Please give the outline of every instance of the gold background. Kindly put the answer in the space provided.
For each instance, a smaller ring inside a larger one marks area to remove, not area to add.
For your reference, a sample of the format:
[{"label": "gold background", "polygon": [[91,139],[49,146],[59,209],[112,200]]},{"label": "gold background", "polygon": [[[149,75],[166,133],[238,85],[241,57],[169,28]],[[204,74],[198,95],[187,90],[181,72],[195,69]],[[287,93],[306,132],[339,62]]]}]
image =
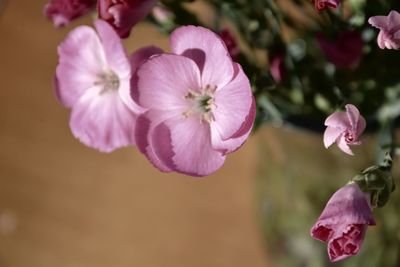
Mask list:
[{"label": "gold background", "polygon": [[[56,47],[72,28],[83,23],[90,23],[90,17],[83,18],[61,30],[56,30],[42,15],[42,8],[46,1],[20,0],[8,0],[0,15],[0,267],[7,267],[157,267],[161,266],[210,267],[267,266],[258,220],[254,180],[257,162],[257,139],[260,135],[253,136],[240,150],[229,156],[223,168],[209,177],[197,179],[176,174],[161,174],[134,148],[122,149],[110,154],[103,154],[80,144],[72,135],[68,126],[69,111],[61,106],[55,99],[52,87],[52,81],[57,61]],[[167,39],[149,25],[142,24],[136,27],[126,45],[129,52],[147,44],[154,44],[167,48]]]}]

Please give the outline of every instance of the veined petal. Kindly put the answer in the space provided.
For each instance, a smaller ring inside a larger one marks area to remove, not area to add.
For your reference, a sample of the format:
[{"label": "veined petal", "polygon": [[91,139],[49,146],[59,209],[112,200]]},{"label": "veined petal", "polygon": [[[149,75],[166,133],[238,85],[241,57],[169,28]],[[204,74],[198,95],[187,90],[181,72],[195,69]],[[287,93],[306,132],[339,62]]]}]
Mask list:
[{"label": "veined petal", "polygon": [[225,140],[231,137],[238,131],[248,116],[253,100],[250,83],[247,77],[241,68],[239,64],[235,63],[235,70],[236,74],[235,78],[224,87],[216,91],[215,96],[215,103],[216,107],[213,111],[214,118],[216,119],[212,122],[211,127],[216,129],[219,133],[222,139]]},{"label": "veined petal", "polygon": [[351,104],[348,104],[345,106],[346,110],[347,116],[351,126],[351,128],[354,132],[357,128],[357,126],[360,116],[360,114],[358,110],[355,106]]},{"label": "veined petal", "polygon": [[[151,57],[155,55],[162,54],[163,50],[160,48],[153,46],[149,46],[138,49],[130,56],[129,62],[130,60],[132,74],[131,81],[131,87],[130,96],[124,96],[124,98],[132,98],[135,103],[139,102],[138,101],[138,90],[137,86],[138,80],[137,69],[147,60]],[[143,108],[138,106],[138,108],[143,110]]]},{"label": "veined petal", "polygon": [[161,55],[152,57],[141,66],[137,72],[138,76],[138,91],[139,95],[138,100],[139,104],[145,108],[169,111],[179,109],[183,111],[187,109],[188,105],[185,97],[189,90],[200,90],[200,75],[199,70],[195,62],[188,58],[179,55],[163,54]]},{"label": "veined petal", "polygon": [[131,69],[129,61],[124,47],[122,43],[120,38],[112,27],[106,22],[102,20],[98,19],[93,22],[99,34],[104,49],[108,67],[117,74],[120,79],[128,78],[131,74]]},{"label": "veined petal", "polygon": [[203,176],[208,175],[214,172],[222,166],[226,157],[212,148],[209,125],[206,123],[201,123],[196,117],[192,116],[184,119],[171,119],[164,122],[155,127],[153,134],[153,140],[158,140],[157,144],[154,144],[153,148],[158,157],[163,159],[163,162],[167,164],[169,168],[174,168],[175,171],[193,176]]},{"label": "veined petal", "polygon": [[250,109],[249,114],[244,122],[238,131],[229,139],[223,140],[220,135],[216,128],[211,127],[211,132],[212,146],[214,149],[219,151],[225,155],[226,154],[231,153],[238,149],[246,141],[250,134],[253,126],[256,113],[256,106],[254,98],[253,99],[252,104]]},{"label": "veined petal", "polygon": [[70,120],[70,126],[74,136],[87,146],[98,149],[103,152],[110,152],[118,148],[135,144],[134,138],[135,124],[137,116],[121,101],[116,91],[101,92],[102,88],[93,87],[85,93],[73,107]]},{"label": "veined petal", "polygon": [[72,107],[85,92],[89,88],[93,87],[99,73],[101,73],[106,65],[106,60],[101,43],[97,35],[93,29],[87,26],[80,26],[70,32],[65,41],[58,47],[59,63],[56,70],[56,88],[59,99],[64,106]]},{"label": "veined petal", "polygon": [[137,126],[135,132],[135,138],[138,149],[144,154],[145,154],[149,161],[158,169],[163,172],[170,172],[173,170],[167,166],[155,153],[153,149],[153,145],[150,142],[149,137],[152,136],[153,131],[154,127],[154,123],[152,124],[149,118],[144,114],[143,114],[138,117],[137,122]]},{"label": "veined petal", "polygon": [[213,32],[203,27],[189,26],[182,26],[173,32],[170,37],[170,45],[173,53],[188,57],[194,60],[199,67],[201,74],[202,86],[211,85],[221,88],[231,81],[234,74],[233,63],[225,44],[221,38]]}]

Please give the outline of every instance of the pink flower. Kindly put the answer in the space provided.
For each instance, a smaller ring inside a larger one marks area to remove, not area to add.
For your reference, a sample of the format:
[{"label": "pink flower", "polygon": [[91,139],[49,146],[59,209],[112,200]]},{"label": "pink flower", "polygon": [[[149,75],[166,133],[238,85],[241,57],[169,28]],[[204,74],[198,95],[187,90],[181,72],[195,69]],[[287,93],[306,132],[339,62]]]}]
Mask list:
[{"label": "pink flower", "polygon": [[346,112],[335,112],[328,117],[325,121],[325,126],[327,126],[324,135],[324,144],[326,148],[327,148],[335,142],[342,151],[350,155],[354,155],[349,146],[350,145],[358,145],[362,143],[359,141],[359,137],[365,129],[366,125],[366,121],[355,106],[347,103],[346,108]]},{"label": "pink flower", "polygon": [[285,54],[281,52],[271,56],[271,60],[270,58],[270,73],[272,77],[275,81],[277,83],[281,83],[286,73],[285,63],[284,65]]},{"label": "pink flower", "polygon": [[53,21],[53,24],[57,27],[65,26],[67,24],[72,20],[86,14],[95,8],[96,0],[50,0],[49,3],[44,6],[44,13],[49,19]]},{"label": "pink flower", "polygon": [[337,38],[333,41],[327,40],[323,34],[317,34],[316,38],[319,45],[321,49],[326,56],[328,60],[332,63],[338,68],[352,68],[356,66],[359,62],[362,56],[363,42],[361,36],[358,32],[354,31],[347,31],[339,34]]},{"label": "pink flower", "polygon": [[400,14],[396,11],[392,10],[388,16],[376,16],[369,18],[368,22],[373,26],[380,30],[377,41],[378,45],[381,49],[387,48],[388,49],[400,49]]},{"label": "pink flower", "polygon": [[99,17],[112,25],[117,32],[121,38],[125,38],[129,36],[132,27],[141,20],[151,11],[152,7],[156,4],[157,0],[98,0],[98,7]]},{"label": "pink flower", "polygon": [[340,189],[331,197],[319,218],[312,228],[310,232],[313,238],[327,243],[328,247],[328,253],[329,257],[332,262],[338,261],[357,254],[361,247],[368,225],[376,225],[370,206],[369,195],[362,192],[356,184],[348,184]]},{"label": "pink flower", "polygon": [[313,4],[314,3],[315,7],[319,12],[327,7],[332,8],[337,8],[340,2],[340,0],[312,0]]},{"label": "pink flower", "polygon": [[185,26],[177,29],[171,35],[170,42],[173,54],[164,54],[153,57],[143,64],[138,71],[138,92],[137,99],[139,104],[148,110],[146,114],[139,116],[136,131],[136,142],[138,147],[159,170],[166,172],[174,171],[194,176],[202,176],[210,174],[222,166],[227,155],[240,147],[248,137],[252,128],[255,116],[255,104],[248,79],[239,64],[233,62],[225,45],[219,37],[208,29],[192,26]]},{"label": "pink flower", "polygon": [[227,29],[223,29],[219,34],[219,35],[224,42],[232,58],[235,59],[240,53],[240,49],[234,37],[231,32]]},{"label": "pink flower", "polygon": [[[79,26],[70,33],[62,44],[58,47],[59,61],[56,71],[55,83],[57,96],[63,105],[72,109],[70,120],[70,125],[73,135],[86,145],[104,152],[109,152],[117,148],[135,144],[133,135],[137,117],[143,110],[134,102],[130,96],[131,67],[120,39],[113,29],[105,21],[97,20],[95,24],[98,34],[91,28],[87,26]],[[131,57],[134,70],[142,59],[140,55],[147,51],[140,50]]]}]

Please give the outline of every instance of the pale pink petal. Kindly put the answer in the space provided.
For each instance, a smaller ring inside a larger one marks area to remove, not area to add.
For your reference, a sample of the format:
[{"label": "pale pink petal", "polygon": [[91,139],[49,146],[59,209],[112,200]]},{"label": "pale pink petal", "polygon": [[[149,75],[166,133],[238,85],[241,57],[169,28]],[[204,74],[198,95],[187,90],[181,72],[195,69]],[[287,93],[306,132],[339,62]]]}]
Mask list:
[{"label": "pale pink petal", "polygon": [[245,121],[242,125],[240,129],[229,139],[223,140],[222,139],[219,133],[215,128],[211,127],[212,147],[217,150],[224,154],[232,153],[233,152],[242,146],[249,136],[251,132],[256,114],[256,106],[254,98],[253,99],[252,104],[248,115]]},{"label": "pale pink petal", "polygon": [[335,112],[328,117],[325,121],[325,126],[327,126],[344,129],[350,129],[351,127],[350,123],[347,116],[346,112],[342,112],[338,111],[340,112]]},{"label": "pale pink petal", "polygon": [[379,48],[384,49],[385,49],[386,44],[385,35],[384,31],[380,31],[377,38],[377,41]]},{"label": "pale pink petal", "polygon": [[400,24],[400,15],[397,11],[394,10],[390,11],[390,12],[388,16],[389,25],[390,29],[392,29],[399,26]]},{"label": "pale pink petal", "polygon": [[330,127],[328,126],[325,131],[323,139],[325,148],[327,148],[333,144],[334,143],[335,143],[339,136],[343,133],[343,129],[334,127]]},{"label": "pale pink petal", "polygon": [[164,110],[169,111],[177,109],[183,111],[187,110],[188,104],[185,97],[189,90],[200,90],[200,74],[197,65],[190,59],[179,55],[163,54],[161,55],[152,57],[141,66],[137,72],[138,76],[138,90],[139,96],[138,98],[139,104],[145,108]]},{"label": "pale pink petal", "polygon": [[253,99],[249,80],[239,65],[235,62],[236,74],[234,79],[224,87],[216,91],[215,96],[215,103],[216,107],[213,112],[215,120],[212,122],[211,127],[216,129],[219,133],[222,139],[225,140],[229,138],[238,131],[247,118]]},{"label": "pale pink petal", "polygon": [[133,133],[137,116],[129,110],[129,109],[120,99],[116,91],[101,92],[102,88],[98,88],[94,87],[86,92],[73,107],[70,120],[70,126],[74,136],[86,145],[104,152],[110,152],[118,148],[135,144]]},{"label": "pale pink petal", "polygon": [[351,104],[347,104],[345,107],[349,122],[350,122],[351,128],[354,132],[356,130],[357,126],[360,116],[360,114],[358,110],[355,106]]},{"label": "pale pink petal", "polygon": [[131,70],[129,61],[124,47],[122,43],[120,38],[112,27],[106,22],[102,20],[98,19],[93,22],[99,35],[105,52],[108,67],[117,74],[120,79],[123,79],[131,76]]},{"label": "pale pink petal", "polygon": [[341,137],[336,140],[336,142],[339,148],[344,152],[349,155],[354,155],[354,154],[347,143],[343,135]]},{"label": "pale pink petal", "polygon": [[58,47],[59,63],[56,70],[56,88],[59,98],[64,106],[71,107],[76,103],[80,96],[84,94],[87,89],[93,87],[94,83],[106,64],[105,57],[99,38],[93,29],[87,26],[80,26],[70,32],[65,41]]},{"label": "pale pink petal", "polygon": [[147,60],[153,56],[155,55],[162,54],[163,50],[160,48],[153,46],[148,46],[139,49],[133,53],[130,57],[131,71],[132,71],[131,86],[130,98],[132,98],[136,104],[137,101],[138,103],[138,87],[137,89],[138,76],[136,72],[139,67]]},{"label": "pale pink petal", "polygon": [[368,23],[377,28],[382,29],[388,30],[389,29],[389,25],[387,16],[373,16],[368,19]]},{"label": "pale pink petal", "polygon": [[356,131],[356,135],[357,137],[361,135],[364,131],[366,127],[366,121],[364,117],[362,116],[360,116],[357,126]]},{"label": "pale pink petal", "polygon": [[202,85],[204,86],[208,85],[222,87],[226,85],[232,78],[234,74],[232,60],[226,47],[222,39],[213,32],[203,27],[189,26],[183,26],[173,32],[170,37],[170,44],[173,53],[183,55],[192,59],[197,63],[201,72]]},{"label": "pale pink petal", "polygon": [[197,117],[193,116],[183,119],[170,119],[159,125],[155,128],[153,135],[153,140],[158,140],[157,144],[153,148],[158,157],[163,159],[163,162],[176,171],[194,176],[203,176],[208,175],[216,171],[223,165],[225,158],[220,152],[214,150],[211,146],[211,139],[209,125],[205,123],[200,123]]}]

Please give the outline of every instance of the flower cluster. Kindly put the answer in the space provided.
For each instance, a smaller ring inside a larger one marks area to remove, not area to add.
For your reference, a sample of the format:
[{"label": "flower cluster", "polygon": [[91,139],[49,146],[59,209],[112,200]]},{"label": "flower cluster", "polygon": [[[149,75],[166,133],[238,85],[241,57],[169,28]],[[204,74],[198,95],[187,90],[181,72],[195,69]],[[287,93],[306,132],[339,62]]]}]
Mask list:
[{"label": "flower cluster", "polygon": [[[218,9],[217,14],[231,20],[236,29],[231,32],[217,20],[213,31],[201,25],[194,15],[187,11],[179,1],[142,0],[50,0],[43,11],[56,27],[65,26],[73,20],[96,9],[99,17],[94,22],[95,29],[88,26],[79,26],[71,31],[58,48],[59,61],[54,81],[57,98],[61,104],[71,109],[70,127],[74,136],[87,146],[106,152],[128,146],[136,146],[158,170],[165,172],[176,172],[192,176],[206,176],[218,170],[223,164],[227,155],[237,150],[248,138],[255,122],[286,122],[299,115],[317,117],[326,127],[323,138],[325,149],[334,144],[347,155],[354,155],[352,148],[362,144],[361,137],[369,121],[385,113],[375,107],[386,95],[393,96],[393,88],[400,84],[388,78],[393,68],[386,70],[370,70],[378,62],[371,51],[382,54],[382,49],[400,49],[400,14],[393,10],[386,16],[367,15],[369,26],[363,16],[348,18],[340,0],[306,0],[306,9],[321,17],[312,27],[312,37],[288,41],[285,34],[299,25],[283,12],[279,12],[278,4],[268,1],[253,6],[242,1],[208,1]],[[359,253],[368,226],[376,224],[371,209],[385,205],[394,187],[389,160],[366,169],[334,194],[311,230],[311,237],[327,243],[330,261],[338,261]],[[166,52],[155,46],[143,47],[128,56],[121,39],[129,36],[133,26],[152,12],[154,25],[169,33],[170,51]],[[388,120],[400,115],[398,107],[391,115],[383,119]],[[375,44],[372,27],[380,30]],[[295,1],[299,8],[303,1]],[[269,12],[259,12],[263,7]]]},{"label": "flower cluster", "polygon": [[172,33],[170,38],[172,53],[165,53],[158,47],[145,47],[135,52],[128,58],[120,39],[114,30],[104,20],[96,20],[95,25],[97,32],[87,26],[80,26],[72,31],[58,49],[60,59],[56,72],[56,90],[58,98],[63,105],[72,109],[70,125],[73,135],[87,146],[106,152],[125,146],[136,145],[159,170],[166,172],[174,171],[194,176],[208,175],[221,167],[227,155],[240,147],[250,134],[255,117],[255,103],[252,95],[249,81],[239,64],[233,62],[224,43],[216,34],[205,28],[192,26],[180,27]]}]

